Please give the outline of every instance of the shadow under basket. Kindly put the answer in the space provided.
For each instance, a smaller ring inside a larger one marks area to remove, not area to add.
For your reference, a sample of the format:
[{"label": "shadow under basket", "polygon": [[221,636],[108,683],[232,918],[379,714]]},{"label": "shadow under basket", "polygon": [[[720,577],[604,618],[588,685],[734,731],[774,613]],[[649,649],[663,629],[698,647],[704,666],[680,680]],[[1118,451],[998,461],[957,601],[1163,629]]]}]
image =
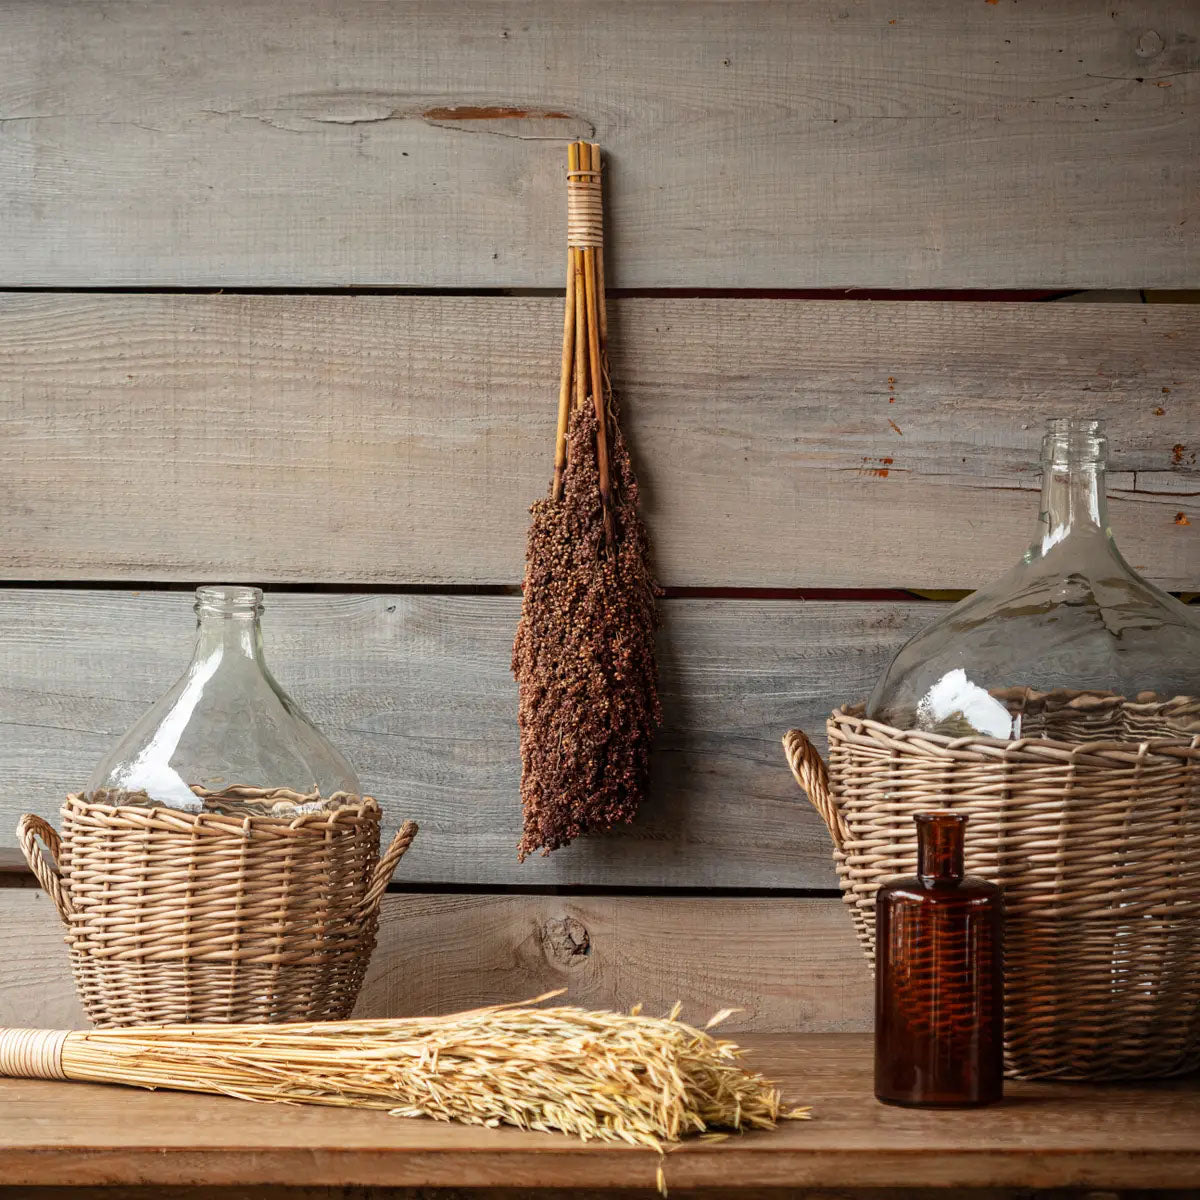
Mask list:
[{"label": "shadow under basket", "polygon": [[[407,821],[380,857],[380,807],[370,798],[329,811],[288,818],[93,804],[74,794],[62,807],[62,838],[40,817],[25,815],[17,830],[27,861],[63,919],[77,991],[89,1019],[97,1026],[212,1022],[267,1023],[347,1018],[354,1007],[376,939],[379,905],[394,869],[416,834],[416,824]],[[39,839],[55,861],[46,860]]]},{"label": "shadow under basket", "polygon": [[[1006,905],[1005,1050],[1007,1072],[1015,1077],[1096,1080],[1165,1076],[1200,1070],[1200,744],[1193,704],[1178,723],[1178,705],[1156,722],[1147,705],[1091,705],[1075,701],[1024,724],[1042,735],[1013,741],[902,730],[865,719],[863,706],[839,709],[828,719],[829,768],[804,734],[796,729],[783,738],[789,764],[832,834],[837,874],[861,944],[873,966],[875,894],[884,878],[916,873],[915,813],[941,808],[968,813],[966,870],[1002,885]],[[1132,720],[1143,740],[1125,740]]]}]

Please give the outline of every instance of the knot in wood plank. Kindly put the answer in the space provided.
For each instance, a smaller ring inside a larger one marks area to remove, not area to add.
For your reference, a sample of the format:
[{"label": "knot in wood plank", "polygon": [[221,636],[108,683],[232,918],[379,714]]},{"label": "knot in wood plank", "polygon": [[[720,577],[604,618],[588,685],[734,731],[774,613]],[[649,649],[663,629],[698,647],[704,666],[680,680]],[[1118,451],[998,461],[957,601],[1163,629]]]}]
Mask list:
[{"label": "knot in wood plank", "polygon": [[546,955],[551,960],[568,966],[580,964],[591,953],[590,935],[583,923],[570,915],[560,918],[548,920],[542,928],[542,941]]}]

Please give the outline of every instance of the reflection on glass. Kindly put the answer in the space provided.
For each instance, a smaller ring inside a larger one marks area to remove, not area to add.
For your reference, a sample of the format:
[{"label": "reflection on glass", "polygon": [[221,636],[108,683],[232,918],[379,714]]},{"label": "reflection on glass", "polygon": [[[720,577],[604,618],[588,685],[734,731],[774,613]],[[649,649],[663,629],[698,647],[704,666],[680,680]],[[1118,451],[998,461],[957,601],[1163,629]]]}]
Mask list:
[{"label": "reflection on glass", "polygon": [[866,715],[885,724],[958,736],[980,735],[1003,738],[1058,736],[1085,741],[1090,727],[1098,738],[1187,735],[1200,731],[1200,622],[1192,610],[1140,577],[1120,555],[1108,526],[1105,492],[1106,441],[1100,421],[1052,420],[1042,445],[1043,482],[1037,534],[1020,562],[997,581],[966,598],[903,646],[870,697]]},{"label": "reflection on glass", "polygon": [[357,801],[361,789],[350,765],[305,716],[268,671],[264,658],[260,621],[262,594],[257,588],[212,586],[197,589],[198,634],[193,659],[181,679],[150,709],[94,771],[87,785],[88,798],[99,803],[289,816]]}]

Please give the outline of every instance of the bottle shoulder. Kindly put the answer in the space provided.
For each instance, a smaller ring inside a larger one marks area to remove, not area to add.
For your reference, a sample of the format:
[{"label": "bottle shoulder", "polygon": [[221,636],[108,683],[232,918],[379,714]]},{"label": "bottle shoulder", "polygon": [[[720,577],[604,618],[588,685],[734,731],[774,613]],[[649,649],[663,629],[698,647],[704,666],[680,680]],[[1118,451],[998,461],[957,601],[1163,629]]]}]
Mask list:
[{"label": "bottle shoulder", "polygon": [[966,905],[988,906],[1002,901],[1002,890],[997,884],[978,876],[966,875],[958,883],[941,883],[925,884],[917,876],[897,877],[886,880],[878,889],[876,900],[877,904],[924,905],[947,903]]},{"label": "bottle shoulder", "polygon": [[1200,696],[1200,614],[1137,576],[1107,543],[1093,556],[1090,545],[1070,550],[1064,545],[1047,556],[1023,563],[952,607],[900,648],[872,693],[866,709],[870,718],[902,728],[920,728],[956,736],[979,734],[998,737],[1047,736],[1022,705],[1012,712],[1005,695],[1016,688],[1054,695],[1087,692],[1148,701]]}]

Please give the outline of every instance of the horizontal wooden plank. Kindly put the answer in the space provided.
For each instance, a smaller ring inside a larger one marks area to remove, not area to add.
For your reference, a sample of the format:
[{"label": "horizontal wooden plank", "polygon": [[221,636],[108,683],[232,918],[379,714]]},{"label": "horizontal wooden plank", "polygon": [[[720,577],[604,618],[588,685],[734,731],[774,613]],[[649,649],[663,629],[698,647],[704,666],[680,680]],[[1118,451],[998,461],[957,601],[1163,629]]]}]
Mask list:
[{"label": "horizontal wooden plank", "polygon": [[[561,329],[559,302],[549,299],[6,294],[0,300],[0,575],[12,579],[203,579],[390,584],[515,584],[521,578],[528,503],[548,485]],[[632,300],[614,305],[615,364],[663,581],[671,586],[972,588],[994,577],[1022,552],[1035,526],[1038,445],[1045,416],[1101,416],[1110,424],[1112,523],[1128,559],[1162,586],[1189,590],[1200,583],[1200,309],[1184,306]]]},{"label": "horizontal wooden plank", "polygon": [[[659,650],[666,721],[653,767],[652,798],[635,824],[518,865],[514,852],[521,828],[515,686],[508,668],[520,601],[514,597],[268,595],[264,622],[269,661],[277,677],[357,767],[364,785],[384,804],[389,826],[414,817],[422,828],[395,881],[487,885],[614,884],[631,886],[834,887],[828,834],[790,777],[778,739],[796,723],[818,733],[834,704],[865,697],[896,647],[939,611],[932,603],[669,601]],[[0,590],[0,843],[12,844],[17,814],[30,810],[54,818],[64,794],[83,787],[93,766],[183,670],[191,651],[193,621],[189,594]]]},{"label": "horizontal wooden plank", "polygon": [[[533,1193],[529,1187],[438,1188],[431,1198],[430,1188],[321,1186],[294,1187],[266,1185],[238,1186],[154,1186],[152,1200],[532,1200],[645,1200],[652,1194],[648,1186],[621,1188],[574,1187],[569,1189],[539,1188]],[[713,1188],[680,1188],[672,1182],[669,1195],[676,1200],[911,1200],[937,1200],[946,1194],[920,1187],[904,1188],[744,1188],[736,1185]],[[0,1181],[0,1200],[147,1200],[146,1189],[136,1184],[125,1186],[8,1188]],[[1079,1194],[1041,1191],[1031,1195],[1029,1188],[954,1188],[954,1200],[1078,1200]],[[1173,1189],[1168,1195],[1156,1189],[1137,1188],[1089,1192],[1090,1200],[1200,1200],[1200,1189]]]},{"label": "horizontal wooden plank", "polygon": [[17,846],[0,846],[0,888],[31,887],[39,886],[29,869],[21,851]]},{"label": "horizontal wooden plank", "polygon": [[[394,1016],[449,1012],[505,1001],[519,1002],[558,988],[567,988],[567,1001],[588,1007],[624,1009],[643,1001],[648,1012],[667,1011],[677,999],[685,1004],[685,1019],[701,1024],[720,1008],[738,1007],[726,1026],[731,1030],[844,1032],[868,1029],[873,1018],[869,973],[840,899],[492,896],[389,894],[383,903],[379,941],[355,1015]],[[88,1025],[75,995],[59,921],[48,898],[39,892],[0,888],[0,1026],[84,1028]]]},{"label": "horizontal wooden plank", "polygon": [[[155,1186],[152,1200],[431,1200],[430,1189],[417,1188],[333,1186],[293,1187],[262,1186],[177,1186]],[[939,1200],[938,1194],[926,1188],[847,1189],[803,1188],[750,1188],[734,1187],[683,1189],[671,1185],[670,1196],[677,1200],[902,1200]],[[432,1200],[563,1200],[645,1200],[652,1194],[647,1186],[628,1188],[597,1188],[585,1186],[567,1189],[539,1188],[533,1193],[528,1187],[438,1188]],[[145,1187],[137,1186],[7,1188],[0,1181],[0,1200],[147,1200]],[[1200,1190],[1174,1190],[1166,1196],[1155,1190],[1105,1189],[1102,1200],[1200,1200]],[[954,1200],[1034,1200],[1027,1188],[954,1189]],[[1075,1200],[1074,1196],[1039,1192],[1035,1200]]]},{"label": "horizontal wooden plank", "polygon": [[867,1035],[750,1035],[745,1040],[755,1062],[780,1083],[786,1099],[812,1105],[816,1119],[713,1143],[691,1142],[661,1159],[654,1151],[505,1128],[491,1129],[390,1116],[386,1113],[276,1105],[249,1109],[244,1101],[62,1082],[0,1080],[0,1178],[15,1184],[269,1184],[456,1187],[527,1186],[527,1195],[548,1187],[642,1187],[649,1196],[660,1164],[669,1188],[774,1187],[785,1188],[938,1187],[957,1197],[966,1187],[1183,1188],[1200,1186],[1200,1091],[1195,1080],[1103,1087],[1056,1083],[1010,1083],[1007,1102],[987,1110],[918,1110],[879,1105],[872,1093],[872,1043]]},{"label": "horizontal wooden plank", "polygon": [[965,5],[958,0],[838,3],[595,0],[584,9],[543,1],[349,0],[194,0],[186,5],[8,0],[0,58],[1,284],[558,286],[563,274],[565,141],[593,137],[609,151],[614,278],[622,286],[795,287],[1195,287],[1200,276],[1200,232],[1190,217],[1200,180],[1195,131],[1200,120],[1200,11],[1188,0],[1127,0],[1117,12],[1087,0]]}]

